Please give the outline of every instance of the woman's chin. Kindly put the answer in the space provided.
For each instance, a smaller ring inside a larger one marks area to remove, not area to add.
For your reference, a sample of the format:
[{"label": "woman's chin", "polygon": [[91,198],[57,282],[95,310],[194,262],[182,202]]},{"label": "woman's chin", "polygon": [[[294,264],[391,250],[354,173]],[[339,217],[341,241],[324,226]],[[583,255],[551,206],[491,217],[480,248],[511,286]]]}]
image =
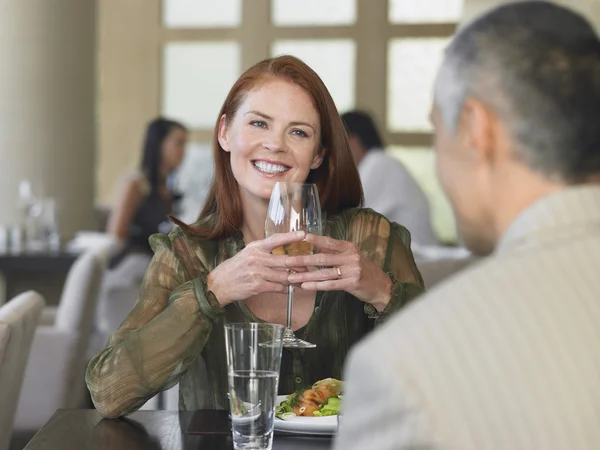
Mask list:
[{"label": "woman's chin", "polygon": [[245,191],[246,196],[261,200],[262,200],[268,203],[270,200],[271,195],[275,182],[273,182],[268,185],[261,183],[261,186],[254,185],[248,188],[244,188],[243,191]]}]

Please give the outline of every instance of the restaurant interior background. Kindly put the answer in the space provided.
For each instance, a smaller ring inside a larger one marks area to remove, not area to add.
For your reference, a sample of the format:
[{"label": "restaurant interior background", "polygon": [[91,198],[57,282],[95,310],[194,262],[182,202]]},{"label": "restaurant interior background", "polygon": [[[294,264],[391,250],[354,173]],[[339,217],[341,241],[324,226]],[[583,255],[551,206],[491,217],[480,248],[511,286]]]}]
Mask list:
[{"label": "restaurant interior background", "polygon": [[[118,180],[139,165],[144,130],[149,121],[160,114],[180,121],[192,131],[185,160],[174,181],[184,195],[182,218],[190,222],[197,216],[212,177],[210,142],[218,110],[234,80],[250,65],[269,56],[288,53],[301,57],[322,76],[341,112],[357,107],[372,112],[388,146],[386,150],[406,164],[430,198],[436,235],[444,244],[458,244],[451,209],[435,178],[432,130],[428,118],[433,80],[444,50],[457,26],[502,0],[253,0],[0,0],[0,207],[0,247],[8,247],[12,229],[23,220],[23,198],[29,195],[52,202],[56,217],[56,237],[64,244],[86,231],[100,231],[115,197]],[[54,286],[45,278],[20,280],[23,287],[48,292],[47,303],[56,305],[64,282],[64,275]],[[600,22],[599,0],[565,0],[558,2],[582,11],[598,26]],[[0,275],[0,289],[5,281]]]},{"label": "restaurant interior background", "polygon": [[[427,118],[433,78],[445,45],[459,23],[502,0],[389,0],[107,0],[93,1],[67,0],[0,1],[0,100],[0,223],[6,227],[19,220],[18,189],[20,181],[29,180],[34,194],[56,199],[62,241],[72,238],[77,231],[98,228],[96,210],[110,207],[119,178],[138,165],[144,129],[150,119],[161,114],[180,120],[192,130],[188,153],[177,182],[186,194],[186,218],[195,216],[211,177],[209,143],[218,109],[233,81],[247,66],[273,54],[292,53],[304,59],[322,76],[341,112],[357,106],[374,114],[389,150],[411,169],[431,199],[435,231],[442,242],[455,243],[456,237],[451,211],[434,177],[431,127]],[[597,0],[561,0],[600,21]]]}]

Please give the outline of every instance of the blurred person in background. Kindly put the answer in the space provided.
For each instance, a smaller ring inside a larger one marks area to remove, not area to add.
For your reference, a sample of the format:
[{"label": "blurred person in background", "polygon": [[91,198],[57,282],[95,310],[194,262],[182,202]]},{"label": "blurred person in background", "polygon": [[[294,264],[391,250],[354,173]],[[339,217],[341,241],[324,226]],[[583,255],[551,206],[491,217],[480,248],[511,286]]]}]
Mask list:
[{"label": "blurred person in background", "polygon": [[335,448],[341,450],[365,449],[499,449],[590,450],[600,448],[600,278],[600,110],[600,41],[592,26],[581,16],[554,3],[525,1],[500,6],[460,30],[448,48],[437,79],[432,117],[436,136],[437,167],[440,181],[451,201],[464,241],[473,252],[491,256],[435,288],[361,343],[349,357],[341,431]]},{"label": "blurred person in background", "polygon": [[365,112],[356,110],[347,112],[341,116],[348,131],[352,155],[358,167],[359,173],[365,196],[365,207],[371,208],[385,216],[390,220],[401,224],[407,228],[411,234],[414,250],[420,246],[439,245],[432,228],[429,203],[427,197],[414,178],[401,162],[386,153],[384,144],[373,120],[370,115]]},{"label": "blurred person in background", "polygon": [[168,218],[179,196],[170,188],[169,177],[180,165],[184,156],[188,135],[186,128],[180,123],[162,118],[156,118],[149,123],[145,135],[141,165],[139,169],[125,177],[120,195],[110,216],[107,232],[118,241],[118,247],[110,261],[109,269],[104,276],[99,297],[95,323],[95,351],[103,346],[109,334],[122,322],[137,300],[142,279],[151,261],[152,253],[149,242],[150,236],[156,233],[168,233],[173,227]]},{"label": "blurred person in background", "polygon": [[[363,196],[358,173],[352,159],[347,135],[330,93],[316,73],[300,60],[289,55],[261,61],[242,74],[229,92],[217,119],[213,141],[215,179],[199,220],[192,225],[181,224],[168,236],[157,234],[150,239],[155,254],[145,277],[138,302],[117,331],[112,334],[108,346],[91,360],[85,377],[95,405],[104,417],[120,417],[136,410],[154,395],[179,383],[180,409],[229,409],[224,323],[257,322],[285,324],[288,285],[296,285],[292,326],[298,336],[317,345],[313,349],[283,349],[278,391],[288,394],[324,378],[340,378],[345,356],[352,345],[423,291],[423,283],[410,250],[410,237],[405,228],[370,210],[359,208]],[[272,189],[277,181],[315,183],[327,222],[322,237],[302,232],[278,234],[265,238],[265,222]],[[275,248],[304,240],[317,247],[317,254],[297,257],[271,254]]]},{"label": "blurred person in background", "polygon": [[113,260],[110,266],[115,267],[127,254],[134,252],[152,255],[149,243],[150,236],[156,233],[167,231],[160,228],[168,221],[168,215],[171,214],[174,203],[178,198],[168,185],[169,176],[179,167],[183,159],[188,136],[187,129],[180,123],[163,118],[156,118],[148,124],[145,137],[141,164],[139,169],[125,178],[122,189],[109,218],[107,232],[124,244],[121,251]]}]

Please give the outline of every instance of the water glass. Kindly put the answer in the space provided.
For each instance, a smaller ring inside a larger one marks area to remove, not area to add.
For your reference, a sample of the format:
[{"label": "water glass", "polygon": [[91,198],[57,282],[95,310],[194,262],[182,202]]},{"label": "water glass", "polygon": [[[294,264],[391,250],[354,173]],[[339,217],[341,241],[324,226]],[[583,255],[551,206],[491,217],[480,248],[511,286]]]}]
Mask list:
[{"label": "water glass", "polygon": [[3,254],[8,252],[10,247],[9,245],[10,241],[9,237],[10,235],[9,227],[8,227],[4,225],[0,225],[0,254]]},{"label": "water glass", "polygon": [[9,251],[14,254],[18,254],[23,251],[24,241],[24,236],[23,229],[20,225],[15,225],[9,228]]},{"label": "water glass", "polygon": [[225,329],[230,407],[234,448],[239,450],[272,449],[275,406],[278,386],[282,349],[283,326],[274,324],[245,323],[247,324],[226,324]]}]

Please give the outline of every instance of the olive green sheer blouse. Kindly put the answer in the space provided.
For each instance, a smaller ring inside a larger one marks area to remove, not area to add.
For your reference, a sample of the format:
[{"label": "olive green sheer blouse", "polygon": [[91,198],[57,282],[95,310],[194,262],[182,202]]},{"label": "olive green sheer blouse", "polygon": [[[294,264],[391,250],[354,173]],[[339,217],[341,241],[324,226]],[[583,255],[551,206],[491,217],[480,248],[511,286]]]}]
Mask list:
[{"label": "olive green sheer blouse", "polygon": [[[242,233],[220,240],[203,240],[178,228],[169,235],[153,235],[150,241],[155,254],[145,276],[138,301],[118,330],[111,335],[108,346],[91,360],[86,373],[86,381],[95,405],[104,416],[117,417],[133,412],[156,394],[180,383],[180,410],[228,409],[224,324],[230,322],[261,322],[241,300],[221,308],[212,294],[207,292],[207,274],[223,261],[236,255],[245,246]],[[316,349],[284,349],[281,365],[279,391],[285,395],[325,377],[340,378],[345,358],[350,348],[392,313],[423,292],[423,283],[410,250],[410,235],[405,228],[368,209],[353,209],[328,219],[325,234],[335,239],[353,242],[365,255],[392,278],[393,284],[390,304],[381,313],[344,291],[317,292],[313,314],[307,324],[295,333],[299,336],[316,344]],[[208,217],[199,223],[212,221],[214,217]]]}]

